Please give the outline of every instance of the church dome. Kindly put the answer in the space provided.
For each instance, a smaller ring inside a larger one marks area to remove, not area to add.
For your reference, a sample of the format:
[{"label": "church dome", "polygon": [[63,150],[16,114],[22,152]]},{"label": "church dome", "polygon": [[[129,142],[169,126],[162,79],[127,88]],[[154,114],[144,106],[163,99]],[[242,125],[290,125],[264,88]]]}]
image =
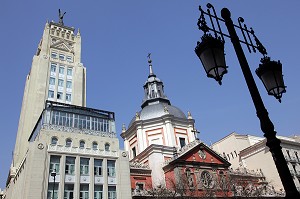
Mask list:
[{"label": "church dome", "polygon": [[[186,115],[178,108],[174,106],[164,103],[159,102],[159,103],[150,104],[146,106],[140,111],[138,113],[140,121],[141,120],[147,120],[155,118],[158,118],[168,114],[178,118],[187,119]],[[134,116],[130,123],[128,127],[131,127],[133,123],[136,119],[136,116]]]},{"label": "church dome", "polygon": [[174,106],[168,104],[162,103],[158,103],[156,104],[148,105],[141,110],[139,114],[141,120],[146,120],[154,118],[160,117],[167,114],[173,115],[175,117],[187,119],[184,113],[178,108]]}]

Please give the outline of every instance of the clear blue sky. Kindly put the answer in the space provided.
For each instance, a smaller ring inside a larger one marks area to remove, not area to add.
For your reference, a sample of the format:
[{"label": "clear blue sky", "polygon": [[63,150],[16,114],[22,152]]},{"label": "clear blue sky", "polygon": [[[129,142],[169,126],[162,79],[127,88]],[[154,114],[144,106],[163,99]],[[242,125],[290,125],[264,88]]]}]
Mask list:
[{"label": "clear blue sky", "polygon": [[[196,25],[199,14],[198,6],[201,4],[204,8],[208,1],[150,0],[143,0],[125,1],[121,0],[109,1],[64,1],[53,0],[49,1],[31,0],[24,1],[2,0],[0,10],[0,21],[1,27],[0,36],[2,40],[0,49],[2,74],[0,79],[1,91],[0,104],[1,108],[0,121],[2,141],[0,147],[0,187],[4,187],[9,168],[16,135],[23,94],[25,79],[30,69],[32,58],[35,53],[47,20],[58,21],[58,8],[67,12],[64,19],[65,25],[80,28],[82,39],[82,61],[87,69],[87,107],[114,111],[116,115],[117,133],[120,134],[122,123],[128,124],[140,107],[143,96],[143,85],[148,75],[147,53],[152,52],[153,67],[154,73],[164,81],[165,92],[172,104],[180,108],[186,113],[190,111],[196,122],[197,129],[201,132],[200,139],[209,144],[218,140],[232,132],[262,136],[256,113],[231,44],[230,40],[226,39],[226,58],[229,72],[225,76],[221,87],[212,79],[208,79],[200,62],[194,52],[194,48],[202,33],[198,30]],[[271,118],[279,135],[289,136],[300,133],[299,119],[300,105],[299,80],[300,69],[299,60],[299,36],[300,2],[296,0],[285,2],[277,0],[236,1],[210,1],[215,7],[219,15],[221,8],[226,7],[232,11],[232,18],[236,24],[238,16],[243,16],[248,27],[252,27],[272,58],[281,60],[287,91],[280,104],[274,97],[268,96],[260,80],[255,76],[256,81]],[[244,49],[253,73],[258,66],[261,54],[250,54]],[[124,141],[120,139],[121,149]]]}]

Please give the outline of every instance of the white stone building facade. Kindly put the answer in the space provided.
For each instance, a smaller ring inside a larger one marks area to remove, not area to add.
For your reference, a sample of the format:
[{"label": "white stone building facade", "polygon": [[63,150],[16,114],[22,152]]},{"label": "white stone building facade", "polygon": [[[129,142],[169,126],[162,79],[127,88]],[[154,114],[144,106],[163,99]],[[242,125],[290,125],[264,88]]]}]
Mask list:
[{"label": "white stone building facade", "polygon": [[131,199],[129,161],[127,152],[120,150],[115,127],[115,116],[113,112],[94,109],[86,107],[86,69],[81,62],[81,37],[79,31],[75,34],[73,28],[65,26],[61,19],[59,23],[52,22],[46,23],[42,38],[37,51],[33,58],[32,66],[30,72],[27,76],[26,81],[13,159],[6,184],[6,188],[3,193],[3,198],[8,199],[20,198],[25,199],[105,199]]},{"label": "white stone building facade", "polygon": [[[250,170],[256,171],[261,170],[264,175],[269,183],[274,186],[275,190],[279,192],[282,190],[284,190],[271,153],[266,145],[266,139],[261,137],[254,136],[248,135],[240,135],[236,133],[232,133],[227,136],[213,144],[212,143],[212,148],[228,160],[232,165],[230,166],[234,169],[241,168],[246,168]],[[288,166],[293,177],[296,187],[300,192],[300,141],[299,136],[287,137],[277,136],[281,143],[282,151],[285,157]]]}]

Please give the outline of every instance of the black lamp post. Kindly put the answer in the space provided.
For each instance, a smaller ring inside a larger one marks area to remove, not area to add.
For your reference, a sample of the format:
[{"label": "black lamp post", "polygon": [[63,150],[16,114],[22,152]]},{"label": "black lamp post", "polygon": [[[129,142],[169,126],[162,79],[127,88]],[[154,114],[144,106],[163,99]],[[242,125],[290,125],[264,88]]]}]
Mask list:
[{"label": "black lamp post", "polygon": [[[198,42],[195,51],[202,63],[207,73],[207,76],[216,79],[221,84],[222,77],[227,71],[227,67],[225,63],[224,44],[224,37],[230,38],[233,45],[243,73],[254,104],[256,109],[257,115],[260,121],[261,128],[267,140],[266,145],[268,146],[271,153],[286,193],[286,198],[300,198],[300,194],[297,190],[290,172],[282,152],[280,141],[276,136],[273,123],[271,122],[256,85],[241,45],[241,43],[246,44],[247,47],[250,53],[257,50],[263,54],[259,67],[256,71],[257,74],[262,81],[269,95],[272,95],[280,101],[283,93],[286,92],[282,74],[282,64],[278,61],[271,61],[264,47],[256,37],[252,28],[249,30],[246,25],[242,26],[244,19],[240,17],[238,20],[239,25],[233,24],[230,11],[226,8],[223,8],[221,12],[222,19],[217,16],[214,8],[211,4],[207,4],[207,13],[200,7],[201,14],[198,23],[199,29],[203,31],[202,42]],[[222,32],[220,25],[220,22],[224,22],[228,30],[228,34]],[[240,40],[236,33],[236,29],[240,30],[243,36],[243,40]],[[208,16],[211,23],[211,28],[207,24],[204,15]],[[208,33],[210,31],[214,32],[214,36]],[[254,38],[256,45],[253,43],[251,38]],[[213,14],[210,13],[212,9]]]},{"label": "black lamp post", "polygon": [[56,173],[55,168],[51,173],[51,175],[54,179],[53,187],[52,194],[52,198],[55,199],[54,197],[55,187],[55,185]]}]

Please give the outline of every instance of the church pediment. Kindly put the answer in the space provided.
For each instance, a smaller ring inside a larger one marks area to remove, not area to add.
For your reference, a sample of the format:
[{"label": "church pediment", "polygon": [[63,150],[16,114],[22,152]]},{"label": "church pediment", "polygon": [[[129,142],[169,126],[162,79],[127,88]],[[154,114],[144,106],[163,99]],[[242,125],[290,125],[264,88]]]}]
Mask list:
[{"label": "church pediment", "polygon": [[192,149],[181,157],[179,159],[189,162],[190,161],[207,163],[212,164],[210,163],[219,164],[224,164],[228,163],[227,161],[211,149],[204,144],[205,143],[200,143],[200,144]]},{"label": "church pediment", "polygon": [[190,143],[182,148],[177,155],[169,160],[168,159],[167,165],[185,164],[198,165],[217,165],[223,167],[229,167],[230,163],[202,142],[198,141],[200,140],[195,140],[194,142]]},{"label": "church pediment", "polygon": [[59,40],[57,41],[50,46],[52,48],[53,48],[67,52],[73,52],[73,47],[70,45],[64,40]]}]

